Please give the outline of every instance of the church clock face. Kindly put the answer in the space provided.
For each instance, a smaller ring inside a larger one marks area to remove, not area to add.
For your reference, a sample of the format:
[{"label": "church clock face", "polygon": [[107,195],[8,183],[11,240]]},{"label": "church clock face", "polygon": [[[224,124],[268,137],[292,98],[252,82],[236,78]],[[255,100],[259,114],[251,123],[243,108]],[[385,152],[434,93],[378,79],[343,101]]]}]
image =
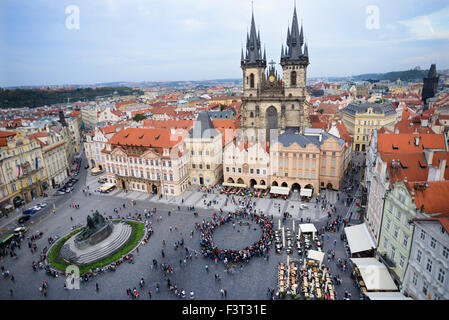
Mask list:
[{"label": "church clock face", "polygon": [[269,82],[273,83],[275,81],[275,77],[272,75],[270,76],[269,77]]}]

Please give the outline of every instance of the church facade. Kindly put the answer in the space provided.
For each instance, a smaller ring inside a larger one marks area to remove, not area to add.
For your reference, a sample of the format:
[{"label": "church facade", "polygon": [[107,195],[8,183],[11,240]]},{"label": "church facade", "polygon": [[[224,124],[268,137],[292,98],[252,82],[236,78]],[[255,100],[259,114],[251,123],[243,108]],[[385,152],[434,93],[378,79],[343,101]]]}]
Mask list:
[{"label": "church facade", "polygon": [[292,133],[303,133],[305,128],[311,127],[309,116],[309,107],[306,101],[306,77],[309,60],[308,48],[304,41],[303,28],[299,29],[296,7],[293,16],[292,27],[288,29],[286,48],[282,44],[280,64],[282,68],[282,78],[277,72],[273,61],[269,62],[270,66],[267,70],[266,52],[261,50],[260,31],[256,32],[254,13],[252,16],[250,33],[247,37],[246,46],[246,55],[242,48],[241,59],[241,67],[243,71],[243,86],[241,126],[247,136],[249,141],[262,140],[268,141],[285,132]]}]

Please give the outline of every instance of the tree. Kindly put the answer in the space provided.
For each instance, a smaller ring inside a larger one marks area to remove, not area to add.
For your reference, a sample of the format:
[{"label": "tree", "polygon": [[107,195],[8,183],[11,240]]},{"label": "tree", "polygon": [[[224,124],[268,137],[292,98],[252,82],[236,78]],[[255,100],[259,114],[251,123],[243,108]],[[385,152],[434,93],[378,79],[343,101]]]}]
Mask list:
[{"label": "tree", "polygon": [[323,114],[324,110],[325,109],[321,109],[317,110],[318,113]]},{"label": "tree", "polygon": [[148,117],[143,114],[137,114],[133,117],[133,121],[139,122],[140,121],[147,119],[147,118]]}]

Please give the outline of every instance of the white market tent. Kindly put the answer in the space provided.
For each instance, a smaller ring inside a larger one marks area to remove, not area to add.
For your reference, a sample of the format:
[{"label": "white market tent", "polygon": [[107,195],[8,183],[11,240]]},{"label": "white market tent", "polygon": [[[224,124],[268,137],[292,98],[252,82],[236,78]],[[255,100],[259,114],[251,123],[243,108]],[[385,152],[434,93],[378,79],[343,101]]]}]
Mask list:
[{"label": "white market tent", "polygon": [[290,191],[291,190],[287,187],[285,187],[271,186],[270,191],[270,193],[285,195],[288,195]]},{"label": "white market tent", "polygon": [[406,296],[399,292],[366,292],[365,295],[371,300],[414,300],[411,298]]},{"label": "white market tent", "polygon": [[320,251],[313,250],[309,250],[308,253],[307,259],[309,259],[313,260],[318,261],[320,266],[321,266],[323,260],[325,255],[325,253]]},{"label": "white market tent", "polygon": [[314,238],[317,231],[317,230],[314,225],[315,224],[309,223],[305,224],[299,224],[299,232],[300,234],[305,233],[310,233],[314,234],[312,235]]},{"label": "white market tent", "polygon": [[350,250],[352,254],[365,251],[376,248],[374,241],[371,236],[365,223],[357,225],[344,228]]},{"label": "white market tent", "polygon": [[311,197],[312,195],[313,190],[312,189],[302,188],[300,191],[300,196],[302,196]]},{"label": "white market tent", "polygon": [[351,261],[356,265],[360,272],[362,278],[365,284],[367,291],[373,291],[377,290],[388,291],[397,291],[398,289],[393,280],[386,266],[374,258],[352,258]]}]

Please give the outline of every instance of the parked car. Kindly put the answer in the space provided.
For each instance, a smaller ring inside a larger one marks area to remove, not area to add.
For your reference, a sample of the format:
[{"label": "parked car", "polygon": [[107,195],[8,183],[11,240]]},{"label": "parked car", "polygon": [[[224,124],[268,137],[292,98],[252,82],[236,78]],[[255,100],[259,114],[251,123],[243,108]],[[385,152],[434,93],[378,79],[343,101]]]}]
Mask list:
[{"label": "parked car", "polygon": [[31,215],[36,213],[37,211],[37,210],[33,208],[30,208],[24,211],[23,212],[24,215]]},{"label": "parked car", "polygon": [[42,208],[38,205],[36,205],[31,208],[32,209],[36,210],[36,212],[41,210]]},{"label": "parked car", "polygon": [[71,193],[69,192],[73,191],[73,187],[68,187],[70,188],[66,188],[66,193]]},{"label": "parked car", "polygon": [[62,189],[58,189],[58,193],[61,195],[64,195],[66,193],[66,189],[64,188],[60,188]]},{"label": "parked car", "polygon": [[88,169],[89,167],[89,165],[87,165],[83,168]]},{"label": "parked car", "polygon": [[106,178],[102,178],[98,180],[98,183],[103,184],[107,182],[107,179]]},{"label": "parked car", "polygon": [[24,215],[22,216],[18,219],[18,223],[21,224],[25,223],[27,221],[32,217],[28,215]]},{"label": "parked car", "polygon": [[41,208],[43,208],[47,206],[47,203],[43,202],[42,202],[38,204]]},{"label": "parked car", "polygon": [[[25,233],[26,231],[26,227],[19,227],[14,229],[14,234],[16,235],[20,235],[20,233]],[[30,217],[28,216],[27,216],[28,218]]]},{"label": "parked car", "polygon": [[15,207],[19,207],[25,204],[25,201],[22,199],[18,198],[13,201],[15,206]]}]

